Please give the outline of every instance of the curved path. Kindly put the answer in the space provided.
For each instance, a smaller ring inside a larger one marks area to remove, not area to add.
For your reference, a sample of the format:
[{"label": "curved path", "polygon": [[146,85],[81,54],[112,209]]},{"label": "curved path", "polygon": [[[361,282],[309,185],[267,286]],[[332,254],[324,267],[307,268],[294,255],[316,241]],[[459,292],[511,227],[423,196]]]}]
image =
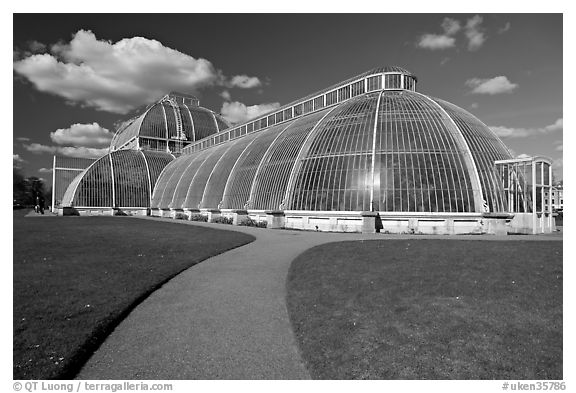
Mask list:
[{"label": "curved path", "polygon": [[[258,238],[254,242],[209,259],[188,269],[170,281],[139,305],[111,334],[83,368],[77,378],[82,379],[310,379],[301,357],[291,327],[285,303],[285,282],[291,262],[306,249],[324,243],[349,240],[395,238],[430,238],[426,236],[403,236],[397,235],[324,233],[225,226],[221,229],[236,230],[252,234]],[[436,239],[518,240],[562,240],[561,235],[546,236],[432,236]],[[162,219],[176,224],[209,226],[213,228],[217,224],[193,223],[181,220]]]}]

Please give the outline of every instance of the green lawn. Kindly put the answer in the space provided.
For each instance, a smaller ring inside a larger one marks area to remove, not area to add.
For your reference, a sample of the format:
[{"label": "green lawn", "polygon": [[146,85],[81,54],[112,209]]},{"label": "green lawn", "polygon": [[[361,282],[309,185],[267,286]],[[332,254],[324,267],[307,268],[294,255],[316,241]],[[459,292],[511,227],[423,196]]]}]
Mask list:
[{"label": "green lawn", "polygon": [[562,379],[562,292],[563,278],[561,241],[495,241],[410,239],[335,243],[319,246],[306,251],[293,262],[288,279],[287,305],[297,340],[311,375],[316,379]]},{"label": "green lawn", "polygon": [[71,379],[115,326],[139,303],[168,280],[185,269],[209,257],[253,241],[254,237],[242,233],[155,221],[121,217],[47,217],[37,218],[23,217],[25,211],[15,211],[13,230],[14,237],[13,282],[13,343],[13,379]]}]

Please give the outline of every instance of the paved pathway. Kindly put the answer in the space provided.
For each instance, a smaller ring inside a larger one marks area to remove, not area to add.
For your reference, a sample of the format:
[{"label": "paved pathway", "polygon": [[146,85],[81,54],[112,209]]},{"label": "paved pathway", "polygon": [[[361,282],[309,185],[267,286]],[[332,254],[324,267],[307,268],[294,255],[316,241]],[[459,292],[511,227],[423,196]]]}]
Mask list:
[{"label": "paved pathway", "polygon": [[[249,233],[257,237],[256,241],[207,260],[190,268],[167,283],[143,302],[118,326],[80,372],[78,379],[310,379],[300,355],[291,327],[285,303],[285,283],[291,261],[306,249],[323,243],[356,239],[411,238],[498,240],[562,240],[559,234],[540,236],[409,236],[372,234],[343,234],[264,229],[227,226],[223,228]],[[176,224],[210,226],[217,225],[168,219],[144,218],[169,221]]]}]

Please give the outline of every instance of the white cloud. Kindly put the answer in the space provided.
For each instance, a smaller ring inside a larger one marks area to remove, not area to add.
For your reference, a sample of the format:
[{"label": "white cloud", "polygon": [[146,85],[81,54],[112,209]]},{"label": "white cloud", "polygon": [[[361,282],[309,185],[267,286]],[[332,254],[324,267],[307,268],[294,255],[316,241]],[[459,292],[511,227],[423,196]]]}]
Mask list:
[{"label": "white cloud", "polygon": [[564,119],[560,118],[550,125],[544,127],[536,128],[517,128],[498,126],[491,126],[490,129],[496,133],[499,137],[504,138],[511,138],[526,137],[530,136],[546,134],[557,131],[561,131],[563,126],[563,120]]},{"label": "white cloud", "polygon": [[261,81],[256,77],[250,77],[246,75],[236,75],[231,78],[226,84],[226,86],[231,87],[245,88],[246,89],[261,86]]},{"label": "white cloud", "polygon": [[421,36],[419,41],[417,45],[421,48],[432,50],[440,50],[450,48],[455,45],[455,38],[445,35],[429,34],[425,34]]},{"label": "white cloud", "polygon": [[[432,50],[441,50],[450,48],[455,46],[456,39],[452,36],[458,32],[461,28],[460,22],[458,20],[446,17],[442,22],[441,26],[444,31],[444,34],[431,34],[429,33],[421,35],[418,41],[417,46],[421,48]],[[445,63],[444,59],[441,65]]]},{"label": "white cloud", "polygon": [[50,173],[52,172],[52,168],[41,168],[37,171],[40,173]]},{"label": "white cloud", "polygon": [[461,28],[460,23],[458,20],[446,17],[443,21],[441,26],[442,26],[446,35],[453,35],[457,33]]},{"label": "white cloud", "polygon": [[14,71],[27,78],[38,90],[64,97],[69,103],[77,103],[100,110],[116,113],[125,114],[138,107],[153,102],[166,93],[172,91],[194,92],[208,85],[231,83],[247,88],[255,84],[258,78],[243,76],[231,78],[230,82],[225,82],[227,78],[206,59],[196,58],[165,46],[159,41],[140,37],[126,38],[114,43],[104,40],[98,40],[91,31],[79,30],[69,43],[59,43],[51,46],[51,53],[34,54],[13,62]]},{"label": "white cloud", "polygon": [[484,79],[476,78],[469,79],[464,83],[468,86],[472,88],[471,93],[474,94],[487,94],[492,95],[506,93],[510,93],[518,87],[519,84],[511,83],[506,76],[496,76],[498,77]]},{"label": "white cloud", "polygon": [[15,139],[18,141],[23,142],[31,141],[30,140],[30,138],[24,137],[19,137]]},{"label": "white cloud", "polygon": [[25,163],[26,162],[25,160],[21,158],[19,154],[13,154],[13,167],[16,168],[21,168],[21,164]]},{"label": "white cloud", "polygon": [[231,99],[231,95],[229,91],[225,90],[220,93],[220,96],[227,101],[230,101]]},{"label": "white cloud", "polygon": [[523,153],[519,155],[515,158],[523,159],[524,158],[528,158],[533,157],[527,154]]},{"label": "white cloud", "polygon": [[483,18],[477,15],[467,20],[465,28],[465,34],[468,40],[468,50],[473,51],[478,50],[483,44],[486,40],[484,30],[481,25],[483,20]]},{"label": "white cloud", "polygon": [[545,127],[545,130],[549,132],[563,130],[563,118],[560,118],[556,120],[556,122],[550,125]]},{"label": "white cloud", "polygon": [[281,106],[279,103],[268,103],[257,105],[247,106],[244,104],[236,101],[234,102],[224,102],[221,110],[221,114],[225,119],[234,124],[237,124],[252,119],[261,115],[277,109]]},{"label": "white cloud", "polygon": [[44,153],[74,157],[98,158],[104,155],[108,152],[108,147],[113,134],[105,128],[101,127],[97,122],[90,124],[74,124],[65,129],[59,129],[50,133],[50,138],[56,145],[46,145],[38,143],[24,144],[25,149],[35,154],[44,154]]},{"label": "white cloud", "polygon": [[503,27],[498,30],[498,34],[502,34],[506,32],[511,29],[511,24],[510,22],[506,22],[505,26]]},{"label": "white cloud", "polygon": [[471,104],[470,107],[470,108],[475,109],[479,108],[479,104],[475,102]]},{"label": "white cloud", "polygon": [[54,153],[56,148],[57,147],[44,145],[37,143],[33,143],[31,144],[27,144],[23,145],[25,149],[31,152],[36,154],[45,153]]},{"label": "white cloud", "polygon": [[94,148],[70,146],[52,146],[44,145],[37,143],[33,143],[28,145],[24,145],[25,149],[35,154],[39,154],[46,153],[62,155],[71,157],[75,157],[98,158],[102,156],[108,152],[108,148]]},{"label": "white cloud", "polygon": [[113,135],[114,134],[107,129],[102,127],[97,123],[95,122],[91,124],[74,124],[65,129],[59,129],[50,133],[50,137],[53,142],[60,145],[65,145],[91,147],[103,147],[109,145]]}]

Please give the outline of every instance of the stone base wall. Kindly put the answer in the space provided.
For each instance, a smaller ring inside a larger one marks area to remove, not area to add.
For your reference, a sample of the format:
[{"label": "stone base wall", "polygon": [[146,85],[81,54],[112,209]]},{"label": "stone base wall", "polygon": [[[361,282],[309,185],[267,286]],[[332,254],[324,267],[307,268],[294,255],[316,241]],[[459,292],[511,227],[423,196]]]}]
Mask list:
[{"label": "stone base wall", "polygon": [[114,208],[78,207],[63,207],[57,209],[57,214],[61,216],[72,216],[70,215],[79,216],[145,216],[150,215],[150,209],[146,208]]},{"label": "stone base wall", "polygon": [[511,223],[513,233],[524,234],[531,234],[550,233],[556,231],[555,219],[551,213],[542,213],[535,216],[531,213],[515,213]]},{"label": "stone base wall", "polygon": [[[318,231],[333,232],[363,232],[364,225],[362,213],[360,212],[339,213],[333,212],[323,212],[319,214],[319,212],[292,212],[288,211],[284,213],[284,224],[286,229],[294,229]],[[370,230],[373,232],[376,230]]]},{"label": "stone base wall", "polygon": [[123,215],[145,215],[190,220],[192,216],[203,215],[208,223],[223,218],[231,220],[234,225],[241,225],[248,219],[265,224],[268,229],[290,229],[331,232],[343,232],[401,234],[449,235],[468,234],[490,234],[494,235],[551,233],[556,230],[555,222],[551,214],[545,213],[534,216],[530,213],[517,213],[513,214],[501,213],[427,213],[346,212],[277,211],[217,209],[169,209],[127,208],[86,208],[64,207],[57,210],[58,215],[102,216]]}]

